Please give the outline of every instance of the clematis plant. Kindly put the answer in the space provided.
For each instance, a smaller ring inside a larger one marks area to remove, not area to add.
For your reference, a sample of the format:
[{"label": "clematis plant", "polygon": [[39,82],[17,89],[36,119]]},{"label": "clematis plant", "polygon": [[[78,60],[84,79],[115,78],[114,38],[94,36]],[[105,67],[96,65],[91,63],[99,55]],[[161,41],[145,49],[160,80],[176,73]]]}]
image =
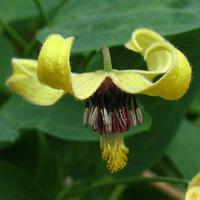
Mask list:
[{"label": "clematis plant", "polygon": [[79,74],[71,72],[70,59],[70,54],[71,48],[74,38],[70,37],[66,39],[57,34],[53,34],[48,37],[44,43],[39,54],[38,60],[20,59],[12,58],[13,73],[6,82],[10,88],[30,102],[39,105],[52,105],[65,94],[72,95],[76,100],[85,101],[85,108],[83,116],[83,125],[89,126],[100,134],[100,144],[102,159],[107,161],[107,166],[111,173],[117,172],[125,167],[127,163],[128,148],[124,145],[123,133],[127,132],[130,128],[142,123],[143,119],[141,111],[135,97],[138,94],[144,94],[152,96],[159,96],[168,100],[175,100],[181,98],[188,88],[190,83],[191,75],[191,67],[186,57],[180,51],[158,34],[151,30],[145,29],[138,29],[132,33],[131,39],[125,45],[126,48],[142,55],[147,64],[148,71],[138,70],[117,70],[112,68],[109,52],[108,48],[103,48],[104,64],[104,69],[93,72]]}]

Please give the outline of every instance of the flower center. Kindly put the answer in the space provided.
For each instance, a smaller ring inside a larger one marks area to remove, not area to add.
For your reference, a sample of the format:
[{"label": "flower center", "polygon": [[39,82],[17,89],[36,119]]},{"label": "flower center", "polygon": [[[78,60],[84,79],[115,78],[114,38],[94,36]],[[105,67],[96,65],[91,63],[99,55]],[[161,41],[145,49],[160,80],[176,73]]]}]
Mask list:
[{"label": "flower center", "polygon": [[141,111],[136,101],[135,96],[122,91],[117,87],[109,77],[107,77],[98,89],[91,98],[86,101],[85,105],[85,109],[83,117],[83,124],[86,126],[91,126],[93,130],[98,132],[101,134],[112,133],[127,132],[130,127],[143,123],[143,119]]},{"label": "flower center", "polygon": [[[100,140],[101,156],[103,160],[107,162],[107,168],[113,173],[117,172],[122,169],[127,165],[128,153],[129,149],[125,146],[122,132],[127,132],[130,128],[142,123],[143,121],[142,113],[137,103],[134,95],[124,92],[115,85],[110,77],[106,77],[102,84],[98,89],[93,95],[93,96],[86,100],[85,105],[85,109],[83,117],[83,122],[84,126],[89,126],[95,131],[100,132]],[[101,50],[103,51],[104,65],[104,70],[108,72],[112,70],[112,66],[110,54],[109,50],[106,46]]]}]

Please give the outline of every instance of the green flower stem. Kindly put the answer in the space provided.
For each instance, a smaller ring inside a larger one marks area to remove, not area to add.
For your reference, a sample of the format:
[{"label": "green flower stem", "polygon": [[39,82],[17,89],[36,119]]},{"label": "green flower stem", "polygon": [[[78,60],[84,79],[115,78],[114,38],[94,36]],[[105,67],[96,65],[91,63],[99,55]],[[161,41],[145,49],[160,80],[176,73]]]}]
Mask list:
[{"label": "green flower stem", "polygon": [[29,57],[34,50],[34,49],[36,46],[38,42],[35,38],[30,42],[30,43],[25,50],[23,54],[23,57]]},{"label": "green flower stem", "polygon": [[119,184],[121,185],[117,185],[114,189],[110,196],[109,196],[108,200],[116,200],[120,199],[123,193],[127,187],[127,185],[123,184]]},{"label": "green flower stem", "polygon": [[160,182],[173,183],[178,184],[187,185],[189,181],[188,180],[170,177],[160,177],[157,176],[153,177],[139,177],[123,178],[116,180],[110,180],[97,182],[89,186],[81,188],[82,189],[74,189],[72,188],[71,192],[67,191],[66,189],[59,194],[57,200],[62,200],[68,198],[66,197],[71,197],[80,195],[94,190],[102,187],[113,186],[122,184],[126,185],[128,184],[147,183]]},{"label": "green flower stem", "polygon": [[48,24],[49,20],[47,11],[42,1],[43,0],[34,0],[34,2],[36,5],[38,9],[39,10],[41,15],[43,19],[45,24]]},{"label": "green flower stem", "polygon": [[104,70],[108,72],[112,71],[112,65],[110,53],[109,49],[107,47],[103,47],[102,50],[103,56],[104,66]]},{"label": "green flower stem", "polygon": [[27,43],[20,35],[10,24],[5,22],[4,20],[0,18],[0,25],[10,36],[12,38],[18,43],[18,45],[24,49],[28,48],[27,47]]}]

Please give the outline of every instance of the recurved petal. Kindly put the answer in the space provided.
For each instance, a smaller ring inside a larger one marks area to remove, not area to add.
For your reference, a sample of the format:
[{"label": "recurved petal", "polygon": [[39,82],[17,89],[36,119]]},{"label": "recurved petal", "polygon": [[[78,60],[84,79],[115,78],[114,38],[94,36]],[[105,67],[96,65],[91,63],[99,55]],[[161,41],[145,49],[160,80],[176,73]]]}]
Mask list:
[{"label": "recurved petal", "polygon": [[56,34],[52,34],[47,38],[42,47],[39,55],[38,62],[38,75],[40,82],[49,86],[56,89],[60,89],[64,90],[69,93],[73,93],[71,76],[70,57],[70,52],[73,41],[74,38],[72,37],[65,39],[60,35]]},{"label": "recurved petal", "polygon": [[90,73],[76,74],[71,72],[70,61],[70,51],[74,38],[72,37],[65,39],[61,36],[57,34],[52,34],[54,35],[49,36],[44,43],[39,55],[38,64],[38,75],[40,82],[49,86],[56,89],[61,89],[68,93],[72,95],[77,99],[82,100],[86,99],[94,93],[103,81],[105,77],[105,72],[101,71]]},{"label": "recurved petal", "polygon": [[[145,94],[152,96],[159,96],[165,99],[174,100],[180,98],[187,90],[189,86],[191,78],[191,68],[187,59],[182,53],[169,43],[165,41],[161,41],[159,42],[155,42],[148,47],[144,52],[144,58],[147,64],[149,71],[136,70],[114,71],[112,77],[115,84],[123,90],[129,93],[136,94],[140,93]],[[157,75],[162,76],[157,78]]]},{"label": "recurved petal", "polygon": [[136,94],[139,93],[145,89],[150,87],[152,86],[152,82],[146,77],[145,76],[140,74],[136,71],[132,70],[113,70],[113,72],[109,74],[115,85],[116,85],[122,90],[127,92],[128,93]]},{"label": "recurved petal", "polygon": [[[144,58],[147,62],[148,68],[154,69],[154,71],[158,70],[159,71],[163,71],[163,75],[157,80],[153,82],[152,86],[142,91],[143,94],[147,94],[151,96],[159,96],[166,99],[171,100],[173,100],[178,99],[182,97],[189,87],[191,79],[191,68],[189,63],[185,55],[169,43],[162,41],[164,42],[158,42],[153,44],[146,50],[144,54]],[[149,71],[149,75],[153,72]],[[157,68],[152,66],[158,66]]]},{"label": "recurved petal", "polygon": [[32,75],[36,75],[37,71],[37,62],[36,60],[28,59],[23,59],[13,58],[11,61],[12,66],[13,70],[13,74],[22,74],[26,75],[28,74]]},{"label": "recurved petal", "polygon": [[86,99],[94,94],[94,93],[99,87],[104,80],[106,76],[106,73],[103,71],[97,71],[93,72],[80,74],[72,74],[72,81],[74,97],[80,100],[82,100]]},{"label": "recurved petal", "polygon": [[38,78],[37,77],[37,61],[33,60],[23,59],[13,59],[12,62],[13,69],[13,73],[9,78],[6,83],[11,89],[28,101],[34,104],[41,105],[50,105],[54,104],[57,100],[61,98],[64,92],[60,90],[53,89],[39,82]]},{"label": "recurved petal", "polygon": [[149,29],[141,28],[142,29],[138,29],[133,32],[132,35],[131,39],[125,44],[125,47],[136,52],[143,54],[143,53],[152,43],[160,41],[164,41],[165,39],[161,36],[155,32]]}]

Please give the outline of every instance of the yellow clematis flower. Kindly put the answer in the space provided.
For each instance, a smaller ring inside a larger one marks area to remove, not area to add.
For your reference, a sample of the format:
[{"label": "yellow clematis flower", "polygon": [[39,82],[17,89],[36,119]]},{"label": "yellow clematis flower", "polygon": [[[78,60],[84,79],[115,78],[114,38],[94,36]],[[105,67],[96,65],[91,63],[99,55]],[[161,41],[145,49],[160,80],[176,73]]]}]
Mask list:
[{"label": "yellow clematis flower", "polygon": [[109,52],[107,48],[103,48],[104,60],[104,69],[89,73],[78,74],[71,72],[70,59],[70,51],[74,38],[70,37],[66,39],[57,34],[53,34],[48,37],[44,43],[40,52],[38,60],[16,59],[12,59],[13,73],[7,81],[7,84],[10,88],[30,102],[39,105],[52,105],[65,94],[71,95],[78,100],[85,101],[85,109],[83,117],[83,124],[86,126],[91,126],[93,130],[100,133],[100,146],[103,160],[107,161],[107,167],[112,173],[118,171],[126,166],[127,160],[128,148],[124,145],[123,135],[128,129],[142,123],[143,121],[142,114],[134,95],[139,94],[144,94],[152,96],[159,96],[168,100],[175,100],[183,96],[189,86],[191,77],[191,67],[186,57],[180,51],[158,34],[148,29],[139,29],[134,31],[130,40],[124,46],[131,50],[140,53],[143,57],[147,64],[148,71],[138,70],[117,70],[112,68]]},{"label": "yellow clematis flower", "polygon": [[185,200],[200,200],[200,173],[196,174],[198,175],[195,175],[189,184],[185,197]]}]

